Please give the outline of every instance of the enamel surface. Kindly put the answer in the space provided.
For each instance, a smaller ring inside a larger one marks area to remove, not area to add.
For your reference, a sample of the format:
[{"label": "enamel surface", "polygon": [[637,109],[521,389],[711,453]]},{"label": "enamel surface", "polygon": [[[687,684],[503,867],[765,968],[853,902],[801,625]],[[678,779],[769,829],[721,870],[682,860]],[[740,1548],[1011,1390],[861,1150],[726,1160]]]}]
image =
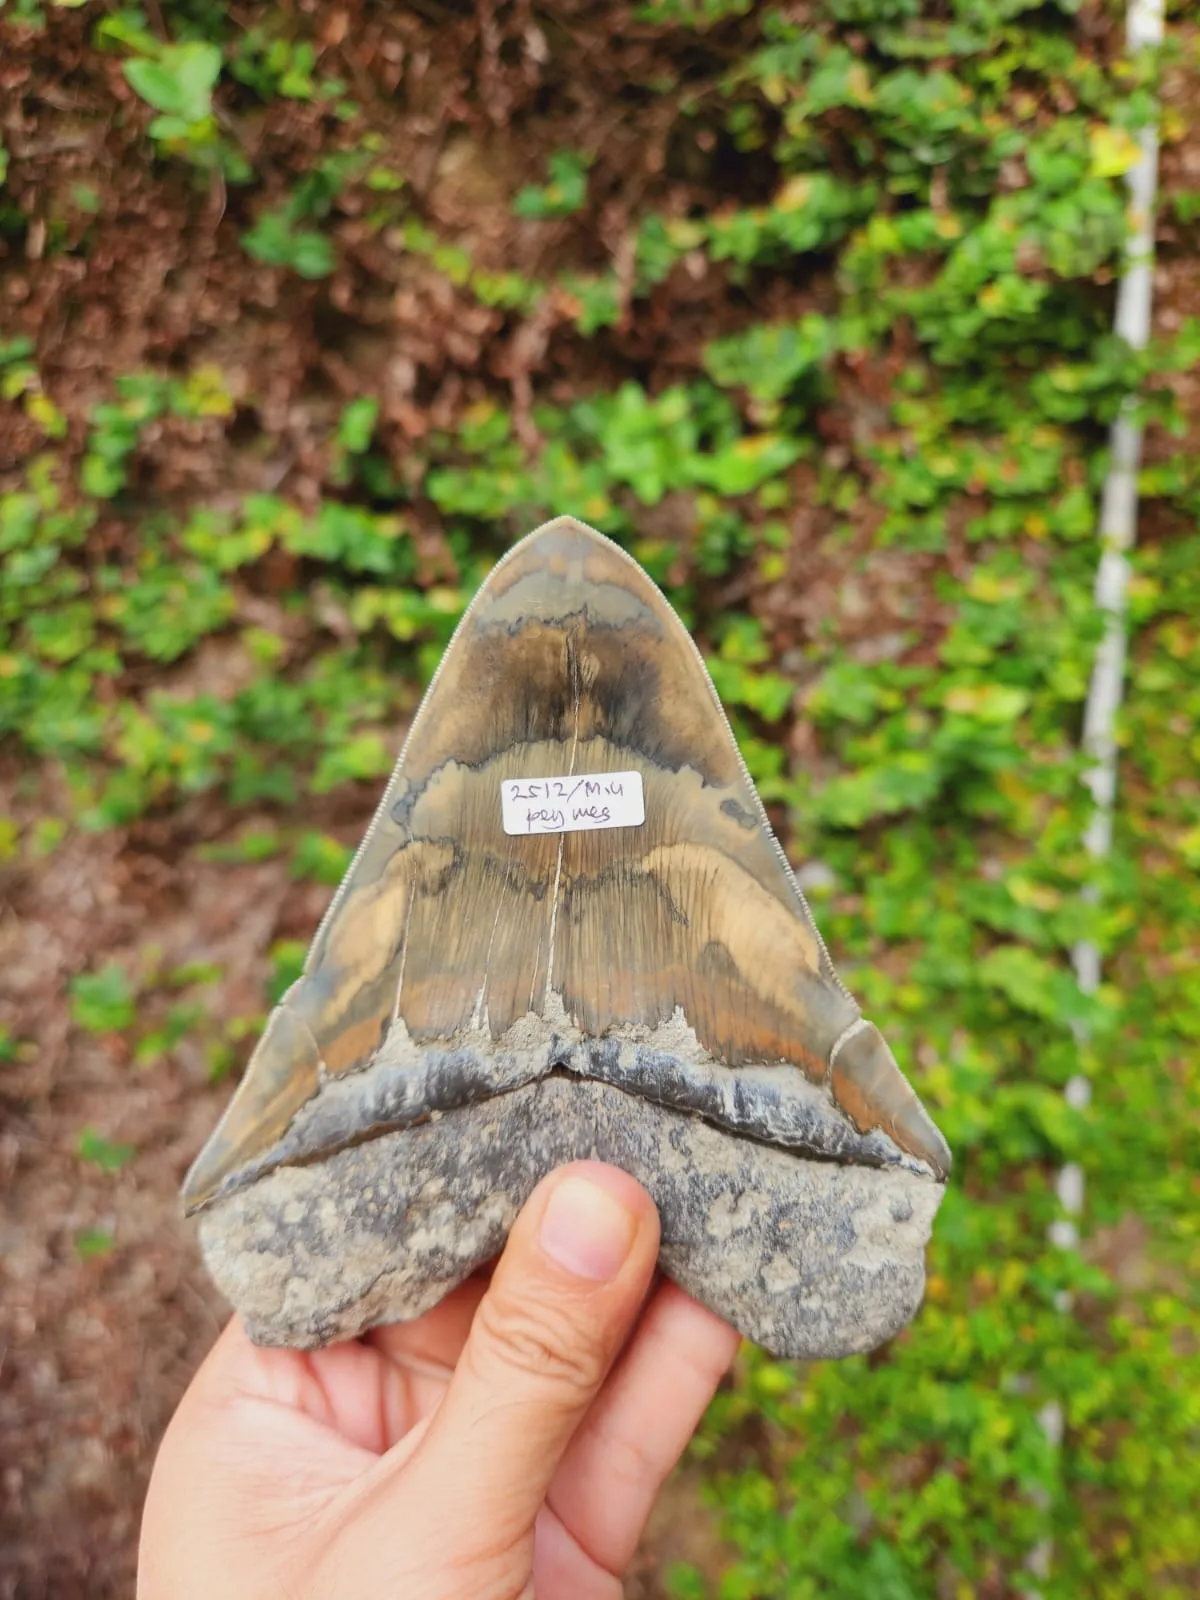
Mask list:
[{"label": "enamel surface", "polygon": [[[697,1040],[701,1059],[745,1077],[745,1101],[754,1111],[762,1082],[774,1104],[795,1074],[829,1091],[832,1111],[863,1135],[877,1131],[944,1179],[950,1153],[879,1035],[841,984],[751,785],[704,665],[677,616],[638,565],[603,537],[570,518],[558,518],[524,539],[492,572],[457,631],[421,708],[370,830],[312,946],[304,974],[276,1010],[225,1118],[192,1168],[183,1196],[192,1210],[229,1191],[262,1154],[278,1146],[321,1086],[364,1071],[398,1035],[417,1056],[451,1041],[503,1041],[527,1019],[556,1022],[574,1039],[621,1041],[681,1020]],[[501,781],[640,773],[646,820],[640,825],[514,837],[501,826]],[[711,1118],[711,1107],[685,1086],[681,1106]],[[736,1134],[739,1114],[733,1099],[714,1120]],[[530,1075],[555,1069],[553,1049]],[[470,1094],[489,1092],[485,1073]]]}]

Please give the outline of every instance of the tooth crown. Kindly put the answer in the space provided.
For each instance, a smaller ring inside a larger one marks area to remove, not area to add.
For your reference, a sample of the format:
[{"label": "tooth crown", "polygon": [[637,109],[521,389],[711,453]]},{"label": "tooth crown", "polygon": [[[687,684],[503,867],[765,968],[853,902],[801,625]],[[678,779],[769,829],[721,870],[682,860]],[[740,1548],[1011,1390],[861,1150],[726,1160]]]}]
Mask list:
[{"label": "tooth crown", "polygon": [[[673,610],[636,563],[595,531],[565,516],[530,534],[491,573],[451,641],[363,843],[317,934],[303,974],[274,1013],[227,1114],[188,1176],[183,1198],[195,1210],[292,1160],[298,1131],[313,1127],[312,1105],[333,1087],[409,1061],[400,1122],[370,1123],[371,1094],[363,1087],[357,1140],[562,1071],[605,1080],[634,1097],[699,1115],[716,1127],[821,1157],[885,1166],[896,1161],[944,1180],[950,1153],[878,1034],[841,983],[768,823],[700,655]],[[530,833],[504,831],[500,785],[553,779],[553,796],[529,804]],[[603,781],[618,773],[639,780],[645,820],[621,826],[600,810]],[[816,1086],[825,1130],[792,1137],[790,1111]],[[652,1033],[679,1024],[692,1041],[684,1052],[635,1053]],[[544,1049],[514,1056],[510,1039],[530,1025],[547,1033]],[[448,1076],[437,1064],[467,1041],[472,1065]]]}]

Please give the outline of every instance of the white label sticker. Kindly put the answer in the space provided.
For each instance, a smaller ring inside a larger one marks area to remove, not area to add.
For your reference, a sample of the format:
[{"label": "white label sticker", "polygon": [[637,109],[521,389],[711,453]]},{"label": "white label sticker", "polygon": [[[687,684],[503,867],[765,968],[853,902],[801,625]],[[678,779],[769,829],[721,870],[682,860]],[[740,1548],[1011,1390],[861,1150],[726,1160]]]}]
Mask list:
[{"label": "white label sticker", "polygon": [[502,821],[506,835],[544,834],[642,825],[645,815],[641,774],[636,771],[527,780],[523,779],[503,780],[501,784]]}]

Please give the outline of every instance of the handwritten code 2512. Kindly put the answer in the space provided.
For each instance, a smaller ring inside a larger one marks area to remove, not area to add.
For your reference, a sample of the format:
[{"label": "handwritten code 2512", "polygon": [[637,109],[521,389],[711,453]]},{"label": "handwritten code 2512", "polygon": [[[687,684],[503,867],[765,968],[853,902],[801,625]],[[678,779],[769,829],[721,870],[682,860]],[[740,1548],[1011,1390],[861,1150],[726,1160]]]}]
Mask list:
[{"label": "handwritten code 2512", "polygon": [[589,775],[577,775],[540,779],[513,779],[501,781],[502,822],[506,835],[555,833],[641,825],[645,819],[642,779],[638,771]]}]

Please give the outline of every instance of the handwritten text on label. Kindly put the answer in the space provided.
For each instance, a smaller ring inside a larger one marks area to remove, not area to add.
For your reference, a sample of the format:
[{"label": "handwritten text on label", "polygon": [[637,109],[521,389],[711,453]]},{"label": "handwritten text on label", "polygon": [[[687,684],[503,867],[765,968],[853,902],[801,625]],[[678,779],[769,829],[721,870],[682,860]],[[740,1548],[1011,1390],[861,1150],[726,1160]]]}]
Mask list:
[{"label": "handwritten text on label", "polygon": [[635,772],[612,773],[528,780],[514,779],[501,781],[502,822],[507,835],[528,835],[642,825],[645,815],[641,773]]}]

